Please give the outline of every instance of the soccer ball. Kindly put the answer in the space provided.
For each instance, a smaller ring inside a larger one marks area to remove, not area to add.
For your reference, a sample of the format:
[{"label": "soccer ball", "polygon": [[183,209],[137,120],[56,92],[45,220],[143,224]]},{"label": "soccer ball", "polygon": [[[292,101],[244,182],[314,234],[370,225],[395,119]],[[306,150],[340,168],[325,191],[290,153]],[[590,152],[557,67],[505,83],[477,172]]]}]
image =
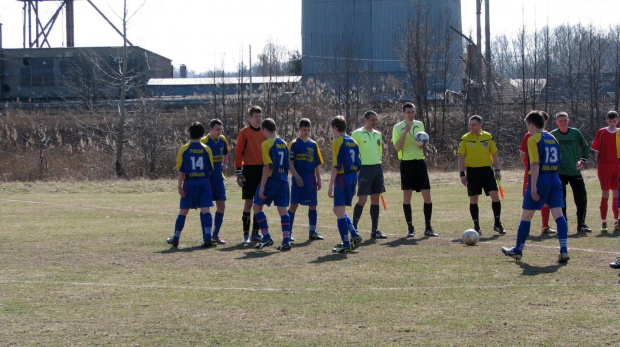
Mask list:
[{"label": "soccer ball", "polygon": [[469,246],[473,246],[476,245],[479,240],[479,235],[476,231],[472,229],[467,229],[463,234],[463,239],[462,237],[463,243],[464,243]]},{"label": "soccer ball", "polygon": [[426,145],[429,141],[429,135],[425,132],[422,131],[417,133],[416,134],[414,138],[414,139],[418,147],[422,147]]}]

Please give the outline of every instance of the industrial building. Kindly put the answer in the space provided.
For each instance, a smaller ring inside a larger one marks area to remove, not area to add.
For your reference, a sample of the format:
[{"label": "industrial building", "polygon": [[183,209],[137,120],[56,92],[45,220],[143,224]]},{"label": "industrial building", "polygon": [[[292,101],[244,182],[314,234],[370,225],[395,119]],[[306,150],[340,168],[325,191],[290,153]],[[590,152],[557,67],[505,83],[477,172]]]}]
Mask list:
[{"label": "industrial building", "polygon": [[[411,27],[419,25],[431,49],[443,47],[444,43],[449,42],[449,89],[460,90],[461,82],[461,57],[463,53],[462,40],[453,36],[447,42],[446,38],[455,34],[450,27],[462,32],[461,17],[461,0],[302,0],[302,74],[304,78],[322,76],[327,77],[352,71],[353,77],[361,72],[370,72],[380,75],[391,75],[402,80],[407,80],[406,70],[398,53],[398,47],[402,47],[406,37],[411,34]],[[429,55],[434,61],[428,66],[444,66],[444,57]]]},{"label": "industrial building", "polygon": [[[117,98],[119,94],[119,74],[123,47],[70,47],[66,48],[44,48],[4,49],[0,50],[1,99],[15,100],[42,99],[70,99],[86,97],[95,98]],[[127,76],[129,80],[129,97],[142,93],[149,79],[154,78],[171,78],[173,69],[170,59],[136,46],[127,47]]]}]

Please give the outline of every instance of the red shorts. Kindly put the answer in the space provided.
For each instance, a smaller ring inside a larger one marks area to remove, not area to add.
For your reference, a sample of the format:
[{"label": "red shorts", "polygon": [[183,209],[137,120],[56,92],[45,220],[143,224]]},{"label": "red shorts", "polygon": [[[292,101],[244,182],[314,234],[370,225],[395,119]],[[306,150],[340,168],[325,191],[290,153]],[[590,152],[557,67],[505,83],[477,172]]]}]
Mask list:
[{"label": "red shorts", "polygon": [[619,182],[620,170],[618,163],[599,163],[598,166],[597,172],[600,184],[602,190],[611,190],[609,189],[617,190],[619,186]]}]

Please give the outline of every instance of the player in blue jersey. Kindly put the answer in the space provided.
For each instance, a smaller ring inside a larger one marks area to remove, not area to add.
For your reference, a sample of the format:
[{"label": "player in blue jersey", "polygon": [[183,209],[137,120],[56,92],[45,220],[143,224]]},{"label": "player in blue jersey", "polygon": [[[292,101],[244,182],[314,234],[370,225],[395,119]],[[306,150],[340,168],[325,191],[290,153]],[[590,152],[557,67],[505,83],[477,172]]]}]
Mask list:
[{"label": "player in blue jersey", "polygon": [[273,240],[270,234],[266,215],[263,211],[263,205],[271,206],[272,201],[277,208],[281,218],[281,223],[283,239],[282,244],[276,248],[282,251],[287,251],[291,249],[290,242],[290,219],[287,212],[289,204],[290,196],[288,183],[289,155],[288,148],[285,142],[277,136],[276,132],[277,128],[274,119],[268,118],[262,121],[261,126],[262,132],[268,138],[261,144],[261,149],[263,161],[262,177],[253,201],[253,208],[258,224],[263,236],[261,241],[254,247],[258,249],[273,245]]},{"label": "player in blue jersey", "polygon": [[542,112],[534,110],[528,113],[525,119],[528,131],[531,135],[527,142],[530,173],[529,174],[529,183],[523,198],[523,209],[521,221],[518,228],[516,244],[515,248],[501,248],[504,254],[517,260],[522,259],[522,252],[530,232],[531,220],[536,210],[540,210],[546,203],[557,225],[557,233],[560,245],[560,252],[557,263],[567,263],[570,258],[568,252],[567,239],[568,229],[567,222],[562,211],[564,204],[561,181],[557,173],[560,164],[560,145],[553,135],[544,131],[544,118]]},{"label": "player in blue jersey", "polygon": [[323,240],[323,237],[316,231],[317,219],[317,212],[316,207],[318,202],[317,193],[322,187],[320,175],[320,167],[324,162],[320,149],[316,142],[310,139],[311,123],[309,119],[304,118],[299,121],[298,130],[300,136],[289,144],[289,150],[290,170],[292,179],[291,186],[291,199],[288,213],[290,218],[291,230],[291,241],[294,240],[292,236],[293,227],[296,210],[300,204],[309,207],[308,213],[309,235],[309,240]]},{"label": "player in blue jersey", "polygon": [[[332,133],[335,137],[332,143],[332,154],[333,162],[328,192],[328,196],[334,199],[334,204],[333,211],[337,218],[337,224],[340,235],[343,242],[331,251],[338,253],[344,253],[349,252],[358,247],[362,241],[362,237],[355,229],[351,220],[346,213],[346,206],[351,206],[352,200],[356,190],[358,175],[361,165],[358,145],[353,139],[346,134],[346,122],[343,116],[335,116],[331,122],[331,127]],[[351,236],[351,241],[348,237],[349,232]]]},{"label": "player in blue jersey", "polygon": [[178,247],[180,236],[184,226],[186,217],[190,209],[200,209],[200,218],[203,238],[202,247],[208,247],[212,246],[211,232],[212,226],[212,216],[210,212],[210,207],[213,206],[212,197],[209,181],[209,176],[213,169],[213,161],[211,149],[200,142],[205,133],[205,128],[200,122],[194,122],[189,128],[190,142],[182,146],[178,152],[176,166],[178,173],[178,192],[180,196],[180,211],[175,224],[174,236],[167,239],[167,243],[174,247]]},{"label": "player in blue jersey", "polygon": [[222,134],[223,129],[222,122],[218,119],[213,119],[210,123],[209,135],[202,137],[201,142],[206,145],[211,149],[213,157],[213,170],[209,177],[212,194],[212,199],[215,203],[216,207],[212,237],[212,241],[219,244],[225,244],[226,242],[218,236],[223,220],[225,209],[225,201],[227,200],[225,183],[224,182],[225,177],[223,171],[227,169],[229,146],[227,139]]}]

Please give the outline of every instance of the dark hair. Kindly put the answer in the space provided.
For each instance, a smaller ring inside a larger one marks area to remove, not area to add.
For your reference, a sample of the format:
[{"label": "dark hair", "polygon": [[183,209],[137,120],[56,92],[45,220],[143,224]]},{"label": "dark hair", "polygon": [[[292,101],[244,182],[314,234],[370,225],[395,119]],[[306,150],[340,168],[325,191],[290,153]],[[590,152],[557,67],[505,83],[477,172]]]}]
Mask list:
[{"label": "dark hair", "polygon": [[378,116],[376,112],[371,110],[369,110],[365,112],[364,117],[366,119],[368,119],[374,115],[374,116]]},{"label": "dark hair", "polygon": [[216,119],[214,119],[210,121],[209,127],[212,128],[217,125],[222,125],[224,124],[220,121],[222,120]]},{"label": "dark hair", "polygon": [[249,117],[256,113],[262,113],[262,109],[258,106],[253,106],[248,109],[248,117]]},{"label": "dark hair", "polygon": [[299,121],[298,126],[299,127],[311,127],[311,121],[307,118],[303,118]]},{"label": "dark hair", "polygon": [[536,127],[540,129],[544,128],[544,116],[543,111],[533,110],[529,112],[525,118],[525,122],[528,124],[532,124]]},{"label": "dark hair", "polygon": [[189,126],[188,131],[191,139],[199,139],[203,137],[205,133],[205,129],[203,125],[199,122],[194,122]]},{"label": "dark hair", "polygon": [[276,124],[274,120],[270,118],[267,118],[263,120],[261,124],[261,128],[265,129],[271,132],[275,132],[276,130]]},{"label": "dark hair", "polygon": [[480,123],[483,123],[482,117],[478,115],[473,115],[469,118],[470,122],[471,120],[475,120]]},{"label": "dark hair", "polygon": [[544,119],[544,121],[548,121],[549,120],[549,116],[547,112],[543,111],[539,111],[543,117]]},{"label": "dark hair", "polygon": [[405,102],[407,103],[403,104],[402,108],[403,112],[408,108],[413,108],[414,112],[416,111],[416,108],[414,104],[410,102]]},{"label": "dark hair", "polygon": [[607,113],[606,118],[607,119],[616,119],[620,116],[618,116],[618,112],[613,110],[611,110]]},{"label": "dark hair", "polygon": [[344,117],[342,116],[335,116],[331,121],[331,126],[336,128],[339,132],[345,132],[346,130],[346,121]]},{"label": "dark hair", "polygon": [[567,118],[569,117],[567,113],[562,111],[563,112],[558,112],[555,116],[556,119],[560,117],[567,117]]}]

